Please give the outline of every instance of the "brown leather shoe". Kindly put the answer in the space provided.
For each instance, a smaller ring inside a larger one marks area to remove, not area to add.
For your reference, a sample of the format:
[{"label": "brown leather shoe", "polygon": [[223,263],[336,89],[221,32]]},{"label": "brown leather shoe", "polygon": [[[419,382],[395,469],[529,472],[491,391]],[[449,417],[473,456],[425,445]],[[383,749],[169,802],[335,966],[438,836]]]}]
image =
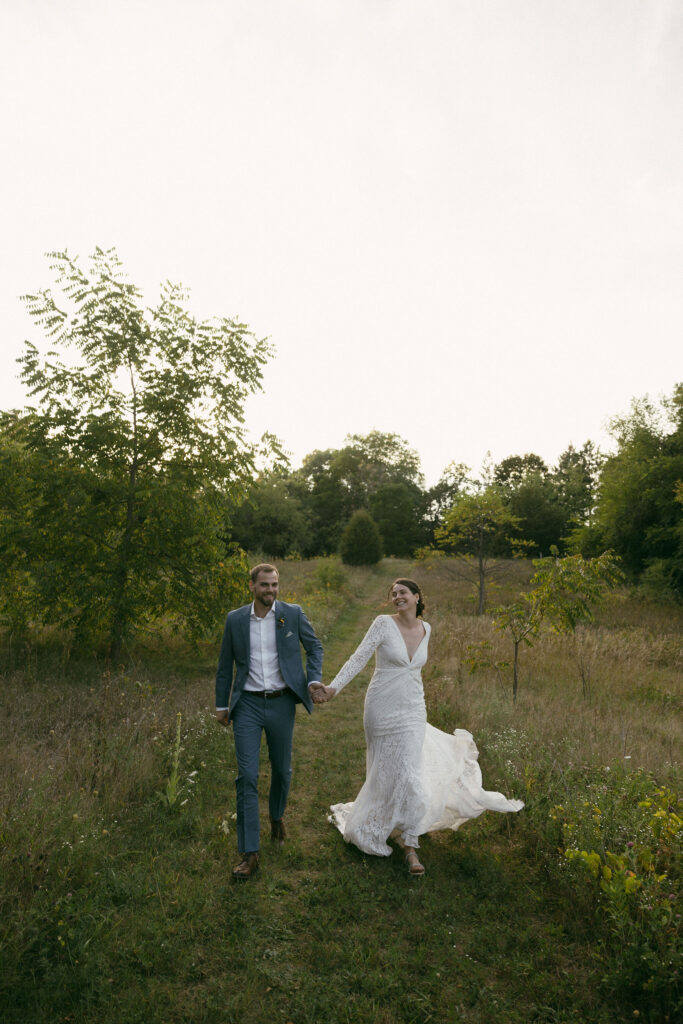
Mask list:
[{"label": "brown leather shoe", "polygon": [[232,873],[233,878],[237,880],[247,880],[255,874],[259,866],[259,860],[257,852],[245,853],[242,860],[233,870]]},{"label": "brown leather shoe", "polygon": [[279,847],[283,847],[286,837],[286,832],[283,820],[273,820],[271,817],[271,840],[275,843],[277,843]]}]

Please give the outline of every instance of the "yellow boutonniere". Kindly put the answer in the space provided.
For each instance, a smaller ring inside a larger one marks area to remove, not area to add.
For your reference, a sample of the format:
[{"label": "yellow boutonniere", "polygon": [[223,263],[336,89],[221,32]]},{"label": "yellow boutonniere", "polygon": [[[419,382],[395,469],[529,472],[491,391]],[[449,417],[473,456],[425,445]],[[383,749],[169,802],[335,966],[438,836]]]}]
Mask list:
[{"label": "yellow boutonniere", "polygon": [[280,617],[277,621],[278,628],[280,628],[284,627],[285,620],[284,617]]}]

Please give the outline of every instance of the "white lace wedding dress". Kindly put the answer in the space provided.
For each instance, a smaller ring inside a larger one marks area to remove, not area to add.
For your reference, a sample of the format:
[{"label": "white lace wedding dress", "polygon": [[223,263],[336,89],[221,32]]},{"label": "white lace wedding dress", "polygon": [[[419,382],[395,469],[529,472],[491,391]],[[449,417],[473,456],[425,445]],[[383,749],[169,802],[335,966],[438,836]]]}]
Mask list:
[{"label": "white lace wedding dress", "polygon": [[461,728],[448,735],[427,724],[421,670],[426,661],[430,626],[425,622],[425,636],[410,660],[403,637],[393,615],[380,615],[374,621],[360,645],[329,685],[338,692],[354,678],[376,651],[376,667],[366,694],[364,716],[366,744],[366,779],[355,801],[332,805],[330,821],[335,824],[345,839],[366,853],[387,856],[393,852],[386,839],[398,828],[405,844],[417,847],[419,834],[447,828],[456,829],[464,822],[488,810],[511,812],[521,810],[523,803],[483,789],[477,749],[471,734]]}]

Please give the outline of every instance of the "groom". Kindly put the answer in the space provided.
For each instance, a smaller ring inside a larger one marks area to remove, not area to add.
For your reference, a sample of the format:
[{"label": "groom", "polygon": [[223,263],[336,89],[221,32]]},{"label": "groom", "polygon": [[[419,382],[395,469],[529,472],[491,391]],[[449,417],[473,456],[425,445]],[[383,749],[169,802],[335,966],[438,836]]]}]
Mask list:
[{"label": "groom", "polygon": [[[236,782],[238,848],[243,858],[232,872],[235,879],[249,879],[258,868],[260,841],[258,791],[259,755],[262,730],[266,733],[271,769],[269,803],[271,838],[281,846],[286,836],[283,819],[291,778],[291,753],[296,704],[300,702],[311,712],[313,703],[307,687],[322,679],[322,646],[301,607],[276,600],[280,576],[274,565],[263,563],[251,569],[249,586],[254,602],[229,612],[225,625],[216,678],[216,717],[222,725],[232,722],[238,770]],[[300,644],[306,652],[306,672],[302,665]]]}]

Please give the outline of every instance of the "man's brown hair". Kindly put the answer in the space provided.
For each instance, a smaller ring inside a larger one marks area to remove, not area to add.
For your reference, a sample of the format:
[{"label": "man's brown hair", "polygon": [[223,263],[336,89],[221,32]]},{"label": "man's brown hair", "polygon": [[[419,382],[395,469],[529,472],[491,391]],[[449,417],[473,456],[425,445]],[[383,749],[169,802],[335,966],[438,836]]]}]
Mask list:
[{"label": "man's brown hair", "polygon": [[250,571],[250,579],[252,583],[256,582],[259,575],[263,573],[275,572],[279,576],[279,571],[275,566],[269,563],[260,563],[252,568]]}]

